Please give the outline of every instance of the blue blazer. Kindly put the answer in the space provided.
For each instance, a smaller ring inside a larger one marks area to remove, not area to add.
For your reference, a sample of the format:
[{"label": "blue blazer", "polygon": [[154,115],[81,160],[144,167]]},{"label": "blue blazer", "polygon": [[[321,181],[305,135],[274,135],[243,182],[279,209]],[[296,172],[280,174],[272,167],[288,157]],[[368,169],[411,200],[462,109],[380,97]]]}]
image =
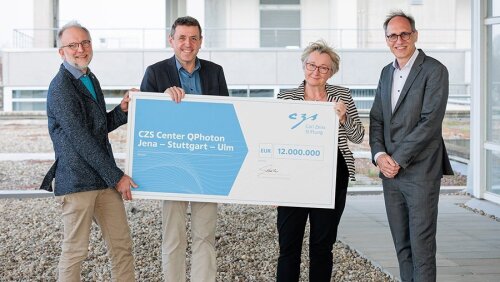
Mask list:
[{"label": "blue blazer", "polygon": [[[395,178],[410,181],[423,181],[440,179],[443,175],[452,175],[453,172],[442,136],[442,122],[445,114],[449,90],[448,72],[445,66],[435,59],[426,55],[421,49],[411,69],[394,110],[392,112],[391,99],[392,84],[394,68],[392,63],[384,67],[381,74],[373,106],[370,112],[370,144],[373,158],[377,152],[386,152],[402,167]],[[381,178],[385,179],[384,175],[380,174]]]},{"label": "blue blazer", "polygon": [[124,174],[116,165],[107,134],[127,122],[127,115],[121,109],[119,105],[107,114],[103,94],[98,81],[93,72],[89,74],[94,86],[97,97],[97,101],[93,99],[91,94],[80,80],[75,78],[62,64],[60,70],[50,84],[47,97],[47,106],[48,126],[55,153],[55,162],[45,177],[40,188],[45,190],[52,191],[51,181],[55,178],[55,196],[114,187]]},{"label": "blue blazer", "polygon": [[[147,67],[140,88],[140,90],[144,92],[159,92],[163,93],[166,89],[174,86],[181,87],[180,79],[179,76],[175,61],[175,55],[170,58],[159,62]],[[222,66],[206,60],[199,59],[201,66],[200,71],[200,75],[202,94],[206,95],[229,96],[228,90]]]}]

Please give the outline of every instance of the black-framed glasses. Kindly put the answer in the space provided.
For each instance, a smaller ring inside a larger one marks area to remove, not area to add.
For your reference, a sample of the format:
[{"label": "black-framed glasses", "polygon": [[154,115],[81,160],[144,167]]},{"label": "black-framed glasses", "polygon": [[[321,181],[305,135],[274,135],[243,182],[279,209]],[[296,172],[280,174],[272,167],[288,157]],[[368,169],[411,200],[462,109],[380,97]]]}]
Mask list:
[{"label": "black-framed glasses", "polygon": [[76,42],[68,44],[69,45],[62,46],[59,48],[63,48],[67,47],[74,51],[78,50],[78,49],[81,44],[82,48],[89,48],[91,45],[91,41],[89,40],[84,40],[79,43]]},{"label": "black-framed glasses", "polygon": [[310,71],[315,71],[317,68],[321,74],[327,74],[330,70],[330,68],[323,66],[318,66],[314,64],[310,63],[305,63],[306,69]]},{"label": "black-framed glasses", "polygon": [[398,40],[398,37],[405,41],[410,39],[411,35],[415,32],[413,31],[411,32],[403,32],[399,34],[394,34],[386,35],[386,37],[390,42],[394,42]]}]

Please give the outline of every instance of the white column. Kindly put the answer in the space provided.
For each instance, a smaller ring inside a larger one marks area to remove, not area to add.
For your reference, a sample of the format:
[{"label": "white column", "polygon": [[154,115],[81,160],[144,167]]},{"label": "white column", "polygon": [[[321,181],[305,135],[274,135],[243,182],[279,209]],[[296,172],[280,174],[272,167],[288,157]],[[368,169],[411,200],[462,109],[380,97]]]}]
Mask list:
[{"label": "white column", "polygon": [[54,24],[55,20],[55,12],[54,8],[57,8],[57,4],[58,0],[33,0],[33,19],[34,23],[33,48],[50,48],[54,47],[55,32],[54,29],[57,26]]},{"label": "white column", "polygon": [[484,22],[486,15],[486,1],[472,1],[472,66],[471,97],[470,120],[470,160],[468,168],[467,191],[477,198],[483,198],[486,185],[486,176],[485,161],[486,163],[484,144],[485,139],[486,111],[485,103],[487,99],[486,86],[486,28]]},{"label": "white column", "polygon": [[4,105],[3,107],[3,111],[8,112],[12,112],[13,108],[12,99],[12,88],[10,87],[4,87],[3,92],[3,101]]},{"label": "white column", "polygon": [[338,29],[341,32],[338,36],[338,42],[335,47],[342,48],[356,48],[365,47],[358,45],[363,45],[363,42],[358,42],[358,28],[365,28],[362,26],[358,26],[359,21],[365,18],[364,11],[358,11],[358,1],[353,1],[331,0],[331,5],[330,28]]},{"label": "white column", "polygon": [[200,25],[203,29],[205,26],[205,0],[186,0],[186,13],[185,15],[191,16],[197,19],[200,24]]}]

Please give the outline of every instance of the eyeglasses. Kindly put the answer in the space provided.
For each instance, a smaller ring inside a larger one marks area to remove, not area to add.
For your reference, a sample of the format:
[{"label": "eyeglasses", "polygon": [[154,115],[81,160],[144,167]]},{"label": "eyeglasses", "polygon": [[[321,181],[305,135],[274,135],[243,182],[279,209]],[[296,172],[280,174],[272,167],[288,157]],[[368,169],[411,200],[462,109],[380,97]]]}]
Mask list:
[{"label": "eyeglasses", "polygon": [[398,39],[398,37],[405,41],[410,39],[411,35],[415,32],[413,31],[411,32],[403,32],[399,34],[391,34],[386,36],[387,39],[391,42],[396,42]]},{"label": "eyeglasses", "polygon": [[79,43],[76,42],[68,44],[69,45],[62,46],[59,48],[63,48],[67,47],[74,51],[78,50],[78,49],[81,44],[82,48],[89,48],[91,45],[91,41],[89,40],[84,40]]},{"label": "eyeglasses", "polygon": [[317,68],[321,74],[327,74],[330,70],[330,68],[323,66],[318,66],[314,64],[310,63],[305,63],[306,69],[313,72],[313,70],[314,72]]}]

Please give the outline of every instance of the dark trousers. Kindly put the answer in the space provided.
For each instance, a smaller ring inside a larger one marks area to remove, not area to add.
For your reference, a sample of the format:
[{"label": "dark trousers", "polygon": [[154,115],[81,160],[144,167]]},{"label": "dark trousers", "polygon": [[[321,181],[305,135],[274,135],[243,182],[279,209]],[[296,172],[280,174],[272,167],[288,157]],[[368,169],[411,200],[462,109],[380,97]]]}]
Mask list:
[{"label": "dark trousers", "polygon": [[398,259],[401,279],[402,282],[429,282],[436,281],[436,237],[440,180],[435,180],[415,182],[402,181],[397,179],[383,180],[384,195],[387,215]]},{"label": "dark trousers", "polygon": [[[338,154],[337,173],[335,203],[335,209],[308,208],[292,207],[278,207],[277,228],[278,228],[280,253],[278,261],[277,272],[277,281],[290,282],[299,281],[302,244],[307,220],[309,217],[310,225],[309,255],[310,259],[309,281],[313,282],[322,281],[330,281],[332,273],[333,261],[332,249],[337,237],[337,230],[339,222],[345,206],[347,190],[348,180],[349,179],[347,166],[340,150]],[[314,187],[309,187],[306,189],[314,189]]]}]

